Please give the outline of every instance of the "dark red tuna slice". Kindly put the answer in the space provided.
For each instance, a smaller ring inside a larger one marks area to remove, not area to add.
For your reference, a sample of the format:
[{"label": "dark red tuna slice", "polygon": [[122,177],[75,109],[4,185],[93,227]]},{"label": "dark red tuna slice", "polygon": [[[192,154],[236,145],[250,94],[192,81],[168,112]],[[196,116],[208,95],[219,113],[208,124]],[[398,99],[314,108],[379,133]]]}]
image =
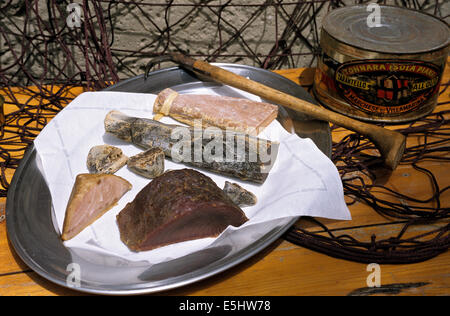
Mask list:
[{"label": "dark red tuna slice", "polygon": [[127,204],[117,217],[121,239],[132,251],[144,251],[179,242],[208,237],[215,237],[225,230],[229,225],[239,227],[248,220],[242,210],[214,183],[212,179],[192,169],[171,170],[156,178],[141,190],[132,202]]}]

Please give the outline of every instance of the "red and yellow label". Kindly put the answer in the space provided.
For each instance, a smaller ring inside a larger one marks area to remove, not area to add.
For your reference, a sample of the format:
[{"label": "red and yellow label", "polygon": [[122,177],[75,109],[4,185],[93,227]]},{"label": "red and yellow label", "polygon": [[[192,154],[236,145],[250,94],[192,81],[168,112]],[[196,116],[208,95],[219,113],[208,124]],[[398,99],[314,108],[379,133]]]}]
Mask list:
[{"label": "red and yellow label", "polygon": [[380,115],[384,115],[388,116],[401,114],[417,109],[435,96],[438,91],[442,69],[434,64],[418,61],[376,60],[361,60],[344,63],[340,65],[336,68],[334,77],[336,89],[343,98],[351,105],[365,112]]}]

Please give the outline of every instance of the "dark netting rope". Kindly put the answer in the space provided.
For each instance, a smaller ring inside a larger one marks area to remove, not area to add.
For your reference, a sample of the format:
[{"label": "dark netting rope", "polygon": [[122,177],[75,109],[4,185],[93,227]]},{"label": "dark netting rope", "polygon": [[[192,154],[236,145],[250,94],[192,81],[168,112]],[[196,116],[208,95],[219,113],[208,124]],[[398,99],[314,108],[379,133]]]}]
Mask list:
[{"label": "dark netting rope", "polygon": [[[0,3],[0,90],[10,111],[5,117],[6,121],[0,128],[0,197],[6,197],[10,183],[10,176],[18,166],[25,151],[46,124],[80,92],[90,90],[99,90],[120,80],[142,73],[131,66],[139,59],[163,55],[170,51],[182,51],[188,55],[210,61],[242,62],[270,69],[285,67],[305,67],[311,64],[295,64],[300,55],[318,56],[318,30],[317,16],[333,8],[345,5],[341,0],[313,0],[309,1],[257,0],[245,4],[229,1],[218,4],[214,1],[194,1],[190,4],[182,4],[176,1],[165,2],[108,0],[76,1],[82,4],[83,20],[79,28],[70,29],[65,22],[68,14],[66,9],[72,0],[7,0]],[[412,137],[419,135],[424,139],[421,143],[407,148],[401,164],[410,165],[429,178],[434,193],[424,200],[395,191],[379,182],[380,159],[373,154],[375,148],[371,142],[358,134],[350,134],[333,145],[333,159],[343,180],[344,192],[349,203],[362,202],[403,228],[394,236],[382,239],[373,235],[368,242],[347,234],[340,235],[337,229],[330,229],[316,219],[306,218],[299,222],[310,221],[316,226],[314,232],[301,225],[292,228],[283,236],[293,243],[340,258],[362,262],[395,263],[408,263],[426,260],[446,251],[449,246],[448,206],[442,203],[443,196],[449,194],[448,187],[441,188],[438,181],[449,174],[436,174],[424,168],[421,162],[431,160],[442,163],[449,163],[449,112],[439,109],[439,104],[437,111],[401,130],[406,135]],[[191,15],[201,13],[213,18],[219,45],[208,51],[183,51],[176,39],[176,28],[188,22]],[[113,21],[128,9],[138,10],[138,18],[154,28],[154,40],[142,47],[116,47],[118,34]],[[253,23],[264,17],[270,9],[275,19],[289,21],[282,30],[276,22],[272,49],[263,53],[257,53],[248,41],[247,32]],[[439,0],[410,0],[395,2],[399,5],[426,11],[445,19]],[[237,26],[224,14],[230,9],[251,10],[243,24]],[[227,49],[236,43],[241,43],[242,53],[230,53]],[[410,229],[419,224],[424,226],[422,232],[411,236]],[[169,18],[171,11],[178,7],[183,7],[183,13],[176,17]],[[157,24],[154,13],[159,10],[164,18],[164,25]],[[307,52],[295,52],[294,47],[303,44]],[[449,93],[445,84],[441,93]],[[369,1],[354,0],[355,4]],[[80,87],[75,94],[72,87]]]},{"label": "dark netting rope", "polygon": [[[438,111],[440,107],[450,102],[439,103],[436,111],[398,131],[409,137],[421,136],[423,139],[420,144],[407,147],[400,165],[409,165],[429,178],[433,192],[428,198],[421,199],[403,194],[383,185],[377,183],[376,171],[380,163],[379,157],[367,154],[376,148],[370,141],[358,134],[350,134],[337,143],[333,144],[332,160],[336,163],[343,182],[345,196],[351,200],[347,203],[351,205],[358,201],[369,205],[372,209],[385,217],[393,219],[393,224],[397,223],[403,225],[397,235],[382,239],[372,234],[370,241],[361,241],[347,234],[339,234],[339,228],[334,231],[328,228],[318,220],[313,218],[303,218],[297,226],[291,228],[285,235],[285,239],[298,245],[335,257],[364,263],[399,264],[420,262],[434,257],[448,250],[450,242],[449,206],[441,203],[442,198],[450,195],[450,186],[441,188],[438,183],[438,177],[450,177],[450,169],[439,176],[419,164],[425,161],[434,161],[442,163],[450,163],[450,110]],[[405,233],[416,225],[425,225],[421,233],[410,237],[404,237]],[[322,229],[313,231],[301,227],[306,220]],[[447,93],[448,83],[442,87],[441,94]],[[386,194],[393,198],[389,199],[381,198]],[[431,202],[434,206],[429,206]]]}]

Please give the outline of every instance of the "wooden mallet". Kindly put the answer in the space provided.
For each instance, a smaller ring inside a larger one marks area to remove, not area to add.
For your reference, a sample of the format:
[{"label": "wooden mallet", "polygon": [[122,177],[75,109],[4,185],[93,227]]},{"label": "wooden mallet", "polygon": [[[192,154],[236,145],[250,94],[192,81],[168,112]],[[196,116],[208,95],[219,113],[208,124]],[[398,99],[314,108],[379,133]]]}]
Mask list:
[{"label": "wooden mallet", "polygon": [[406,137],[400,133],[377,126],[359,121],[302,100],[257,82],[251,80],[200,60],[196,60],[179,53],[172,53],[152,61],[147,67],[145,77],[147,77],[152,66],[156,63],[165,60],[170,60],[178,64],[187,69],[209,78],[214,81],[234,87],[248,92],[275,103],[308,115],[312,118],[333,123],[340,126],[356,132],[369,138],[376,146],[384,160],[385,165],[394,170],[401,160],[405,147],[406,141]]}]

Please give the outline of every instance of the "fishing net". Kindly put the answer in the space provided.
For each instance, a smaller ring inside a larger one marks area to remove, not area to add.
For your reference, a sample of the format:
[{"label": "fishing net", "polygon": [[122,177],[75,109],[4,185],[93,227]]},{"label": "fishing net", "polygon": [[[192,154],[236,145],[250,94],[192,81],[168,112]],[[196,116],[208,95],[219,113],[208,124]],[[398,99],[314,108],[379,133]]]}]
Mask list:
[{"label": "fishing net", "polygon": [[[239,63],[270,69],[293,68],[314,66],[320,51],[318,42],[321,18],[330,10],[342,6],[369,1],[318,0],[306,1],[260,0],[248,1],[145,0],[139,1],[107,0],[46,0],[5,0],[0,5],[0,89],[8,108],[0,132],[0,197],[6,197],[13,172],[18,166],[25,151],[42,129],[61,109],[83,91],[100,90],[121,80],[142,74],[149,59],[179,50],[189,56],[213,62]],[[424,161],[435,161],[440,164],[449,163],[449,114],[441,103],[435,112],[399,131],[410,137],[420,136],[422,142],[408,146],[401,164],[411,166],[429,179],[423,184],[432,188],[432,195],[421,200],[392,188],[380,181],[380,160],[372,143],[361,135],[349,133],[333,145],[332,159],[337,166],[343,182],[345,195],[349,204],[363,203],[401,227],[394,236],[382,237],[375,235],[366,240],[348,233],[340,235],[339,228],[331,228],[314,218],[304,218],[283,237],[296,244],[340,258],[363,262],[392,263],[408,263],[426,260],[447,250],[449,246],[448,205],[443,204],[443,197],[449,194],[448,187],[439,187],[441,177],[449,177],[446,173],[435,174],[422,166]],[[450,10],[446,0],[394,0],[377,2],[415,8],[448,20]],[[448,83],[444,83],[441,93],[447,93]],[[413,228],[421,226],[420,232],[410,233]],[[333,127],[335,133],[343,128]]]},{"label": "fishing net", "polygon": [[[440,202],[445,195],[448,199],[450,186],[440,187],[438,181],[439,177],[449,177],[449,171],[436,175],[420,163],[432,161],[450,163],[450,110],[442,110],[429,115],[398,131],[410,138],[419,135],[424,138],[421,144],[407,147],[400,165],[409,165],[429,178],[422,185],[433,188],[430,196],[424,199],[402,193],[378,182],[379,177],[375,171],[380,163],[380,158],[366,153],[375,149],[372,143],[359,134],[350,134],[337,143],[333,144],[332,160],[336,163],[344,186],[344,193],[350,205],[360,202],[367,204],[376,212],[398,224],[398,232],[392,236],[380,238],[373,233],[369,240],[361,240],[348,233],[340,234],[338,229],[334,232],[315,218],[303,219],[285,235],[286,239],[296,244],[339,258],[366,263],[392,264],[409,263],[424,261],[447,251],[450,244],[449,227],[449,207]],[[312,222],[317,229],[313,231],[303,228],[304,221]],[[408,230],[413,230],[412,234],[405,236]]]}]

